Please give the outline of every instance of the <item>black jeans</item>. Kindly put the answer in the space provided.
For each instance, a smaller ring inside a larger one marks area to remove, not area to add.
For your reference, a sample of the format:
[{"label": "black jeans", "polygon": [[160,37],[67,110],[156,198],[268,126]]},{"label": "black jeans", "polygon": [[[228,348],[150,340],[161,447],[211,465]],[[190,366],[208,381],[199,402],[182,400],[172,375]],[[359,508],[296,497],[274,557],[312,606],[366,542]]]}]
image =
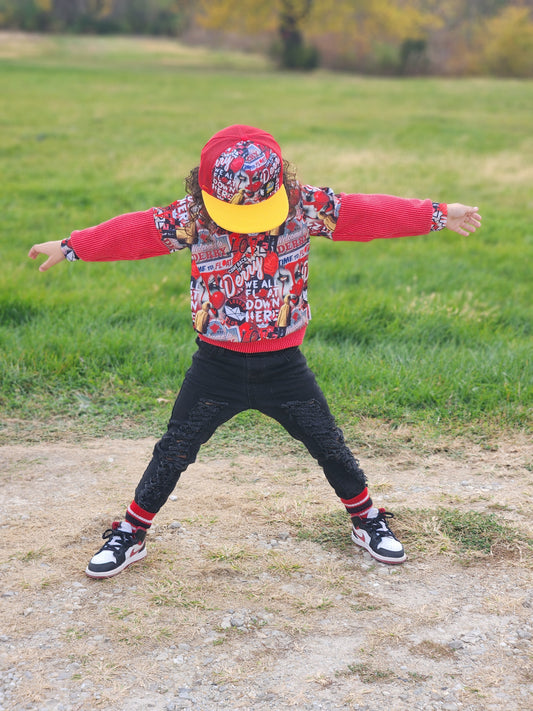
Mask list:
[{"label": "black jeans", "polygon": [[255,409],[275,419],[296,439],[303,443],[322,468],[330,484],[341,499],[351,499],[363,491],[366,485],[365,475],[346,444],[341,430],[337,427],[324,396],[298,347],[273,352],[256,354],[244,354],[208,344],[198,340],[198,347],[175,403],[166,433],[154,448],[153,457],[135,491],[135,502],[147,512],[157,513],[173,490],[181,474],[195,459],[200,448],[212,435],[219,426],[241,411]]}]

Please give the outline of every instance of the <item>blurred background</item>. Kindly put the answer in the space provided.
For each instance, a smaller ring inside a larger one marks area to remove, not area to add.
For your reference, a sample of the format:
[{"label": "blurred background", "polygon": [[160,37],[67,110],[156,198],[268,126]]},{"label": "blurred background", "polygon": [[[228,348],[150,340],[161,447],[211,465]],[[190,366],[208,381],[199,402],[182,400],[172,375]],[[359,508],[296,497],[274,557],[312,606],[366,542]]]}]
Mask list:
[{"label": "blurred background", "polygon": [[0,0],[0,28],[45,33],[73,33],[154,35],[174,37],[192,45],[260,51],[284,68],[313,69],[317,67],[374,74],[397,75],[485,75],[523,77],[533,77],[533,5],[531,0],[375,0],[276,0],[269,2],[253,0],[132,0]]}]

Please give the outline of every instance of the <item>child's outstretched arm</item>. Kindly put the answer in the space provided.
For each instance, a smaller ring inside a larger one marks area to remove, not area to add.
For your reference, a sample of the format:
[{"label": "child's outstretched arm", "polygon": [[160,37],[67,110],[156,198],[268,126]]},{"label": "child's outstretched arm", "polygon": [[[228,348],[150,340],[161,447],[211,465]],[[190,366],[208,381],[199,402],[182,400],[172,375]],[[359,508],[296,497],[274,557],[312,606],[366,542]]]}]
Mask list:
[{"label": "child's outstretched arm", "polygon": [[42,254],[48,257],[39,267],[39,271],[43,272],[65,259],[65,255],[61,246],[61,240],[57,240],[33,245],[30,250],[28,256],[33,259],[35,259]]},{"label": "child's outstretched arm", "polygon": [[[49,258],[38,268],[42,273],[62,260],[75,261],[79,259],[83,261],[106,261],[135,260],[164,255],[187,246],[186,242],[174,245],[172,240],[163,240],[168,236],[158,229],[155,220],[159,218],[160,208],[151,208],[145,211],[133,212],[117,216],[99,225],[72,232],[67,239],[47,242],[34,245],[30,250],[29,257],[35,259],[42,254]],[[184,201],[178,201],[165,209],[171,213],[181,207]]]},{"label": "child's outstretched arm", "polygon": [[[391,238],[424,235],[447,228],[463,236],[467,236],[481,226],[481,217],[477,208],[457,203],[434,202],[430,200],[407,199],[389,195],[371,194],[347,194],[341,193],[334,198],[340,199],[340,208],[336,222],[330,236],[333,241],[368,241],[379,238]],[[307,194],[314,196],[312,187],[307,187]]]},{"label": "child's outstretched arm", "polygon": [[472,207],[457,203],[453,203],[447,205],[447,220],[446,227],[451,230],[463,236],[467,236],[471,233],[475,232],[477,228],[481,226],[481,216],[478,211],[478,207]]}]

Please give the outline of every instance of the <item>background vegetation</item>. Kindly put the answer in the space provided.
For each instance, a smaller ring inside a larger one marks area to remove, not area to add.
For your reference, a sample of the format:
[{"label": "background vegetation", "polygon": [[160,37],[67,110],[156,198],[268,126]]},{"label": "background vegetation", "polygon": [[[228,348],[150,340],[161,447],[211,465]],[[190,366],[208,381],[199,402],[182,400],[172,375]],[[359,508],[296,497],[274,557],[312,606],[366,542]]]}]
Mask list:
[{"label": "background vegetation", "polygon": [[533,77],[533,0],[372,0],[338,0],[332,4],[329,0],[242,0],[238,3],[227,0],[0,0],[0,28],[45,32],[117,33],[178,36],[190,43],[222,47],[260,49],[282,67],[296,69],[312,69],[318,66],[375,74],[398,75],[442,74],[451,75],[484,75]]},{"label": "background vegetation", "polygon": [[449,431],[481,436],[498,429],[529,429],[531,422],[532,227],[531,210],[533,85],[528,81],[500,80],[373,79],[321,72],[311,74],[273,73],[261,57],[187,49],[172,41],[18,36],[5,39],[0,50],[0,153],[2,157],[0,245],[3,266],[0,278],[0,412],[5,426],[14,419],[31,427],[78,427],[89,433],[161,428],[195,347],[188,302],[189,262],[187,253],[133,263],[62,264],[43,275],[26,256],[31,245],[107,219],[116,214],[169,203],[184,194],[183,177],[196,162],[202,145],[213,132],[232,121],[254,123],[274,132],[304,181],[345,191],[380,192],[478,204],[484,216],[484,228],[469,239],[445,232],[421,238],[341,244],[316,239],[312,246],[310,298],[314,314],[304,349],[342,425],[351,432],[360,418],[375,418],[392,426],[413,423],[434,432]]}]

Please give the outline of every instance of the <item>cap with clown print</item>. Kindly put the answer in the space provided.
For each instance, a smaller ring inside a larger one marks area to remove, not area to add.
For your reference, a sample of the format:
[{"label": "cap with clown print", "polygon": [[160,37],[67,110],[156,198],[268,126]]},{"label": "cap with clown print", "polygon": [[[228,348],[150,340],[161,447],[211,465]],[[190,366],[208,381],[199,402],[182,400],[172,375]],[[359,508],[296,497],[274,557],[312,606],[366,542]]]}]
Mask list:
[{"label": "cap with clown print", "polygon": [[279,145],[269,133],[246,125],[232,125],[218,132],[208,141],[202,150],[199,169],[199,182],[206,210],[213,221],[220,227],[231,232],[245,234],[269,231],[281,225],[287,219],[289,208],[288,198],[283,182],[283,162]]}]

